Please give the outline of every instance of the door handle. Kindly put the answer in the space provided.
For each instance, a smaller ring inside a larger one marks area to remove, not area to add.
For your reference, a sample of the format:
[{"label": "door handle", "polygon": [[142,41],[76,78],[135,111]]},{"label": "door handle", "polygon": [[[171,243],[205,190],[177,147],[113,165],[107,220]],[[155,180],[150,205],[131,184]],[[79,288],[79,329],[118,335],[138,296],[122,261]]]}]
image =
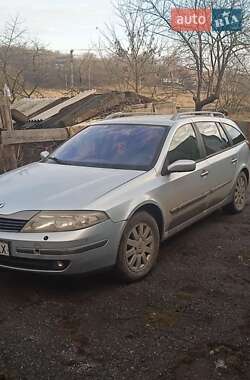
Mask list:
[{"label": "door handle", "polygon": [[209,173],[207,170],[203,170],[201,174],[199,175],[202,177],[206,177]]},{"label": "door handle", "polygon": [[238,162],[238,159],[237,158],[233,158],[231,161],[233,165],[234,164]]}]

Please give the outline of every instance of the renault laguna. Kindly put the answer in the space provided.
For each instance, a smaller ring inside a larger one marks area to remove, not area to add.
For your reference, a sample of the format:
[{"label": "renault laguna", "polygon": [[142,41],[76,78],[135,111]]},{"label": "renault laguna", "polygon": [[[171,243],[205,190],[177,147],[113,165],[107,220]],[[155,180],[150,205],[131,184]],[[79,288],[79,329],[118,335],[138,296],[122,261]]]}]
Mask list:
[{"label": "renault laguna", "polygon": [[115,117],[96,122],[70,139],[52,153],[42,152],[41,161],[23,167],[0,176],[0,266],[11,269],[54,274],[79,274],[113,267],[122,279],[135,282],[148,274],[156,263],[160,242],[216,210],[222,208],[233,213],[240,213],[246,205],[249,177],[249,142],[236,124],[219,113],[199,112],[170,116],[156,115]]}]

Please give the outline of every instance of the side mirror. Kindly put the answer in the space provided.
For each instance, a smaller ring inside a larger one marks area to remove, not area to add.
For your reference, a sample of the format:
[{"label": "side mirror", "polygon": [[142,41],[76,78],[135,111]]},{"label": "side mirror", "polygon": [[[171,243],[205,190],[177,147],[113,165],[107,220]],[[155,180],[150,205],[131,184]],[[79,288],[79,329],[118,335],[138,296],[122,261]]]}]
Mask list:
[{"label": "side mirror", "polygon": [[195,170],[196,168],[196,162],[192,160],[178,160],[171,164],[166,167],[163,166],[162,175],[164,175],[177,172],[190,172]]},{"label": "side mirror", "polygon": [[43,151],[40,153],[40,157],[42,161],[43,160],[46,159],[49,155],[50,153],[47,151]]}]

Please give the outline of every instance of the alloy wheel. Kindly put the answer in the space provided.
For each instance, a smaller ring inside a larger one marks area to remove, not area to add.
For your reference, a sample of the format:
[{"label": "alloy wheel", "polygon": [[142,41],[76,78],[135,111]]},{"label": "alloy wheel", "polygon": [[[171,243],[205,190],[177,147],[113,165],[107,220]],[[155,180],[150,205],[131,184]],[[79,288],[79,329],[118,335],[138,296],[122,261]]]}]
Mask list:
[{"label": "alloy wheel", "polygon": [[145,268],[149,263],[154,252],[154,237],[153,232],[151,228],[148,224],[144,223],[140,223],[135,225],[129,234],[126,244],[126,256],[127,264],[129,269],[134,272],[138,272],[145,269]]},{"label": "alloy wheel", "polygon": [[237,181],[234,196],[234,200],[235,206],[240,212],[245,207],[246,201],[246,197],[247,185],[245,177],[242,175],[240,175]]}]

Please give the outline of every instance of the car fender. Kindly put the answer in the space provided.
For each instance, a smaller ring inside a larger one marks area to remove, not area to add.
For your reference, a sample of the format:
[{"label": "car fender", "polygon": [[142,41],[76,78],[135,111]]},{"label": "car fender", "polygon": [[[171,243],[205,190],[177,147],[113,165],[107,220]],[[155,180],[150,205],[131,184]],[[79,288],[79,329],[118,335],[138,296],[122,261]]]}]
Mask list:
[{"label": "car fender", "polygon": [[130,209],[127,217],[126,220],[130,219],[138,210],[146,206],[156,206],[159,210],[161,214],[162,218],[165,224],[164,216],[162,212],[162,210],[160,206],[157,201],[151,200],[145,200],[145,201],[136,205],[137,206],[132,205],[131,209]]},{"label": "car fender", "polygon": [[[237,179],[239,175],[244,169],[248,170],[248,174],[250,172],[249,167],[247,165],[243,164],[242,164],[238,167],[232,182],[232,186],[229,196],[230,200],[234,199],[233,198],[233,196],[236,184]],[[249,180],[248,183],[249,185]]]}]

